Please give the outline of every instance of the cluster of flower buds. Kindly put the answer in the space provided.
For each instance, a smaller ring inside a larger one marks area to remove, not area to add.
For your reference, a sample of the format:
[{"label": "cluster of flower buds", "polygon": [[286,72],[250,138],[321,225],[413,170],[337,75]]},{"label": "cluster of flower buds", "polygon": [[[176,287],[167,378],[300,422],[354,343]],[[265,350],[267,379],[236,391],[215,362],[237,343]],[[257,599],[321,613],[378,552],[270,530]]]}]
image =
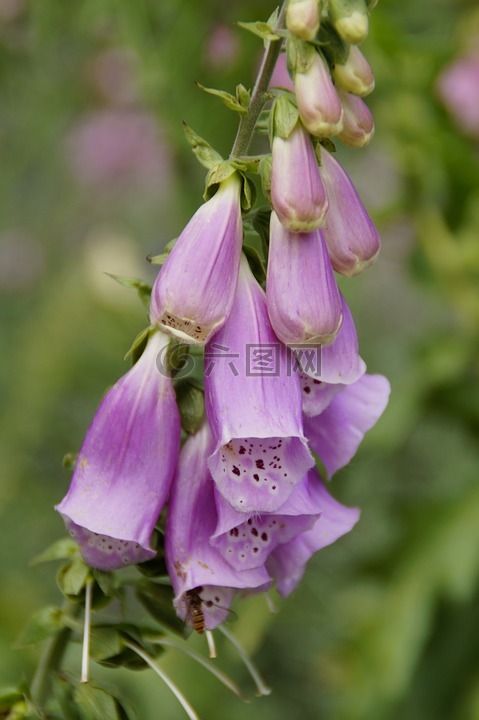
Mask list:
[{"label": "cluster of flower buds", "polygon": [[[178,615],[197,630],[212,629],[225,620],[235,594],[261,593],[274,585],[284,597],[296,588],[309,557],[351,530],[360,515],[358,509],[345,507],[330,495],[318,473],[314,454],[319,458],[329,478],[352,459],[365,434],[386,408],[390,386],[383,376],[366,374],[352,315],[338,287],[334,271],[351,277],[367,267],[379,251],[379,236],[349,178],[332,153],[331,134],[359,146],[373,131],[360,97],[373,89],[370,67],[356,46],[368,30],[365,0],[330,0],[325,19],[316,0],[291,0],[287,13],[287,55],[295,91],[276,92],[269,119],[272,158],[263,158],[271,174],[264,184],[272,203],[264,278],[243,241],[243,209],[254,212],[246,157],[225,161],[196,136],[194,146],[210,169],[205,203],[199,208],[168,253],[152,289],[146,349],[133,367],[106,395],[89,430],[77,462],[70,490],[58,507],[88,564],[106,571],[149,560],[155,552],[150,543],[154,528],[165,505],[164,550]],[[175,386],[163,360],[173,342],[196,347],[194,358],[199,360],[202,347],[205,413],[189,431],[180,451],[181,420],[175,399]],[[341,50],[331,78],[329,52],[338,54]],[[323,31],[330,42],[313,44]]]}]

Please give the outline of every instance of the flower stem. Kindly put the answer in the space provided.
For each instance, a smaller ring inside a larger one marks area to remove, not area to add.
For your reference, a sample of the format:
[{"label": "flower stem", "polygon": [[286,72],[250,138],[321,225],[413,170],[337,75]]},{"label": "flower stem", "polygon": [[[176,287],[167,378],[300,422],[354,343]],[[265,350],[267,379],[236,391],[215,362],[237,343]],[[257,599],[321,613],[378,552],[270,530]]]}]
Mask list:
[{"label": "flower stem", "polygon": [[[277,40],[269,41],[264,52],[261,64],[252,93],[247,112],[241,118],[237,133],[231,153],[232,158],[247,154],[254,132],[259,115],[267,99],[267,92],[273,71],[281,49],[282,41],[282,37]],[[277,25],[277,29],[282,29],[284,25],[285,14],[286,10],[286,0],[284,1],[278,16]]]},{"label": "flower stem", "polygon": [[[38,708],[42,708],[48,698],[51,686],[52,674],[59,669],[69,642],[73,631],[70,627],[65,627],[54,637],[48,641],[38,663],[30,688],[32,699]],[[63,608],[64,613],[70,615],[70,617],[77,617],[80,611],[80,606],[67,602]]]}]

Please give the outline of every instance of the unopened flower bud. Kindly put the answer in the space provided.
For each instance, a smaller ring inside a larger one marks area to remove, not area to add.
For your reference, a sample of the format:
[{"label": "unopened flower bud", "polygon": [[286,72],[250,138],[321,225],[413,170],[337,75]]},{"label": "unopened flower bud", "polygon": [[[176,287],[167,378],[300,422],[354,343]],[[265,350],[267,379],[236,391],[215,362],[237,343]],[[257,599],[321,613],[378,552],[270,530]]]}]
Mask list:
[{"label": "unopened flower bud", "polygon": [[234,174],[221,183],[215,195],[200,207],[181,234],[161,270],[152,289],[150,316],[153,324],[159,325],[161,329],[187,343],[204,345],[227,319],[233,302],[237,279],[241,251],[242,235],[241,207],[240,203],[241,185],[238,175]]},{"label": "unopened flower bud", "polygon": [[273,140],[272,151],[271,199],[275,211],[284,227],[293,232],[308,232],[316,229],[323,225],[328,205],[327,195],[322,181],[310,136],[299,121],[291,133],[286,139],[276,135]]},{"label": "unopened flower bud", "polygon": [[290,0],[288,4],[286,16],[286,25],[288,30],[294,35],[300,39],[306,41],[310,41],[314,39],[319,29],[320,20],[318,0]]},{"label": "unopened flower bud", "polygon": [[343,105],[344,115],[344,122],[342,131],[338,136],[341,141],[347,146],[356,148],[363,147],[370,142],[374,134],[374,121],[371,111],[361,98],[349,93],[339,91],[340,98]]},{"label": "unopened flower bud", "polygon": [[266,295],[269,317],[275,333],[284,343],[293,345],[307,343],[322,345],[328,345],[334,340],[341,326],[342,318],[342,307],[341,298],[323,237],[319,230],[307,233],[291,233],[280,223],[274,211],[271,215],[270,244],[266,288]]},{"label": "unopened flower bud", "polygon": [[336,135],[342,129],[343,119],[343,109],[326,64],[322,57],[316,52],[314,58],[306,72],[297,72],[294,78],[296,98],[301,118],[308,131],[314,135],[319,137]]},{"label": "unopened flower bud", "polygon": [[364,97],[373,91],[375,84],[373,73],[369,64],[362,52],[356,45],[350,45],[349,52],[345,64],[336,63],[333,70],[333,76],[337,84],[343,88],[347,92]]},{"label": "unopened flower bud", "polygon": [[329,208],[323,230],[332,264],[334,269],[344,275],[351,276],[358,274],[368,267],[374,260],[380,250],[380,239],[377,231],[350,179],[339,163],[332,155],[322,148],[321,157],[321,173],[327,190],[329,201]]},{"label": "unopened flower bud", "polygon": [[368,12],[365,0],[329,0],[329,14],[335,28],[340,36],[345,40],[353,44],[357,44],[366,38],[369,28],[369,23]]}]

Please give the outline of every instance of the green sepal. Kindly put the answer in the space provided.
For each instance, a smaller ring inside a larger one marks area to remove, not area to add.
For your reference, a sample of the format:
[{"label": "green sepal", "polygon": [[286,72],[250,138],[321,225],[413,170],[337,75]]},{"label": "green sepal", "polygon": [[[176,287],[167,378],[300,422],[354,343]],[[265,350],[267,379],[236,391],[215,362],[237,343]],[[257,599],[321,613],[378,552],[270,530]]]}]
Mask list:
[{"label": "green sepal", "polygon": [[319,166],[322,164],[321,149],[323,146],[329,153],[336,153],[336,147],[332,139],[328,138],[323,138],[320,140],[316,138],[313,138],[313,144],[316,158]]},{"label": "green sepal", "polygon": [[232,176],[237,170],[233,163],[229,161],[222,161],[210,169],[206,177],[205,184],[204,199],[208,200],[215,194],[218,184]]},{"label": "green sepal", "polygon": [[75,468],[78,457],[78,453],[74,453],[70,452],[64,455],[62,459],[62,467],[65,469],[69,469],[74,470]]},{"label": "green sepal", "polygon": [[100,662],[112,657],[118,656],[122,652],[123,646],[121,637],[117,630],[112,626],[108,625],[99,625],[91,627],[90,638],[90,656],[96,661]]},{"label": "green sepal", "polygon": [[150,326],[140,331],[134,340],[131,346],[125,355],[124,360],[131,358],[131,362],[132,366],[138,361],[145,350],[152,327]]},{"label": "green sepal", "polygon": [[313,44],[300,40],[291,34],[289,34],[286,45],[287,63],[288,70],[293,80],[297,73],[306,73],[311,67],[315,59],[316,50]]},{"label": "green sepal", "polygon": [[47,562],[58,560],[71,560],[79,556],[79,551],[78,546],[73,539],[68,536],[56,541],[41,553],[33,558],[30,563],[31,566],[35,566]]},{"label": "green sepal", "polygon": [[349,55],[350,46],[337,32],[333,25],[329,21],[324,21],[320,27],[317,44],[321,49],[330,67],[333,67],[337,64],[345,64]]},{"label": "green sepal", "polygon": [[252,223],[254,229],[261,238],[264,255],[267,261],[269,248],[270,225],[271,207],[264,206],[257,209],[253,214]]},{"label": "green sepal", "polygon": [[124,716],[119,711],[117,699],[107,691],[100,687],[88,682],[79,684],[74,688],[73,695],[74,702],[80,713],[81,720],[121,720]]},{"label": "green sepal", "polygon": [[272,158],[271,153],[270,155],[265,156],[261,162],[259,168],[259,172],[261,183],[263,193],[266,200],[271,203],[271,180]]},{"label": "green sepal", "polygon": [[265,155],[258,155],[254,156],[244,156],[236,158],[230,160],[230,163],[238,170],[243,172],[258,173],[260,164],[263,159],[264,159]]},{"label": "green sepal", "polygon": [[[138,645],[142,649],[149,655],[154,657],[163,652],[162,648],[147,642],[143,639],[142,631],[139,627],[132,624],[121,623],[113,625],[96,626],[97,627],[110,628],[117,636],[118,646],[111,636],[108,640],[108,643],[112,648],[119,647],[119,652],[111,655],[107,654],[107,638],[105,633],[103,647],[104,655],[101,659],[96,657],[96,660],[100,665],[111,668],[124,667],[131,669],[143,669],[147,667],[147,663],[125,644],[127,642]],[[158,634],[149,627],[148,634]],[[99,649],[101,654],[101,646]]]},{"label": "green sepal", "polygon": [[148,255],[146,259],[150,264],[157,265],[163,265],[168,257],[178,238],[174,238],[170,241],[169,241],[165,247],[164,252],[157,255]]},{"label": "green sepal", "polygon": [[204,392],[195,385],[187,380],[181,380],[175,387],[176,399],[180,415],[182,429],[189,434],[194,434],[198,429],[204,415]]},{"label": "green sepal", "polygon": [[249,22],[239,22],[235,23],[240,27],[250,32],[268,42],[271,41],[277,41],[282,37],[283,33],[278,33],[277,29],[268,23],[263,21]]},{"label": "green sepal", "polygon": [[65,627],[65,617],[64,613],[60,608],[53,606],[48,606],[36,612],[29,620],[25,628],[18,639],[15,643],[15,648],[20,648],[41,642],[50,637],[57,635],[59,631]]},{"label": "green sepal", "polygon": [[90,568],[92,576],[101,593],[108,597],[117,597],[121,592],[121,583],[117,576],[113,573],[104,571],[94,568]]},{"label": "green sepal", "polygon": [[287,93],[283,93],[276,98],[271,109],[269,120],[269,127],[270,141],[271,143],[276,135],[284,139],[288,138],[299,121],[299,113],[298,108],[291,94]]},{"label": "green sepal", "polygon": [[252,246],[243,243],[242,249],[247,258],[250,268],[259,284],[263,285],[266,279],[266,269],[264,265],[263,261],[257,249]]},{"label": "green sepal", "polygon": [[265,109],[261,111],[261,112],[255,126],[255,132],[262,134],[268,134],[269,130],[269,119],[270,109]]},{"label": "green sepal", "polygon": [[209,143],[200,136],[188,126],[186,122],[183,121],[183,128],[186,139],[198,160],[205,168],[210,169],[221,163],[223,159],[221,155],[210,146]]},{"label": "green sepal", "polygon": [[198,82],[196,82],[197,87],[208,94],[215,96],[221,99],[228,109],[238,112],[243,114],[247,112],[250,97],[249,93],[243,85],[238,85],[236,89],[236,94],[235,96],[228,92],[212,88],[208,88],[202,85]]},{"label": "green sepal", "polygon": [[106,274],[124,287],[129,288],[136,289],[141,302],[148,310],[149,308],[152,287],[140,279],[108,273]]},{"label": "green sepal", "polygon": [[255,204],[257,196],[257,192],[256,187],[252,180],[242,173],[239,173],[242,179],[241,202],[242,211],[246,212],[250,211]]},{"label": "green sepal", "polygon": [[0,713],[2,718],[18,703],[22,702],[24,697],[23,693],[20,690],[12,688],[2,688],[0,691]]},{"label": "green sepal", "polygon": [[183,376],[191,371],[191,365],[193,361],[190,357],[190,349],[189,345],[181,342],[176,339],[171,338],[169,341],[164,359],[162,358],[161,372],[164,372],[174,378]]},{"label": "green sepal", "polygon": [[62,594],[69,599],[77,599],[81,592],[84,591],[86,584],[90,576],[90,572],[89,568],[79,556],[71,562],[61,567],[57,574],[57,584]]},{"label": "green sepal", "polygon": [[136,588],[136,596],[138,600],[148,613],[153,618],[163,627],[181,636],[182,636],[184,628],[184,623],[176,614],[173,604],[174,594],[170,585],[165,585],[146,580],[139,582]]}]

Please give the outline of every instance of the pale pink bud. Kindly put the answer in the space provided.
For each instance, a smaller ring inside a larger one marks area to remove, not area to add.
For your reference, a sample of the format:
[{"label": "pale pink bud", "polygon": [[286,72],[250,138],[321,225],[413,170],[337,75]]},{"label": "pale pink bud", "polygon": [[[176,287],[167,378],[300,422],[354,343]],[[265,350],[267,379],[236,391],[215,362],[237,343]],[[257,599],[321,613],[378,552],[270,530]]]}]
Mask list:
[{"label": "pale pink bud", "polygon": [[286,19],[287,29],[294,35],[300,39],[306,41],[310,41],[314,39],[319,29],[320,20],[318,0],[290,0],[287,8]]},{"label": "pale pink bud", "polygon": [[347,59],[344,64],[337,63],[333,70],[333,76],[337,84],[341,86],[345,91],[361,96],[365,96],[369,94],[373,91],[375,84],[374,75],[368,62],[359,48],[355,45],[351,45]]},{"label": "pale pink bud", "polygon": [[289,230],[295,232],[310,232],[323,225],[328,203],[326,192],[321,177],[310,136],[299,122],[288,138],[284,139],[275,135],[272,145],[271,199],[275,211],[282,224]]},{"label": "pale pink bud", "polygon": [[350,147],[362,147],[368,144],[371,140],[374,134],[374,122],[372,114],[370,110],[363,100],[355,95],[343,91],[339,91],[339,95],[343,106],[344,116],[343,128],[338,137],[344,144]]},{"label": "pale pink bud", "polygon": [[297,72],[294,79],[297,103],[301,118],[308,131],[314,135],[319,137],[335,135],[341,131],[343,123],[343,109],[326,64],[320,55],[316,54],[310,67],[305,73]]}]

